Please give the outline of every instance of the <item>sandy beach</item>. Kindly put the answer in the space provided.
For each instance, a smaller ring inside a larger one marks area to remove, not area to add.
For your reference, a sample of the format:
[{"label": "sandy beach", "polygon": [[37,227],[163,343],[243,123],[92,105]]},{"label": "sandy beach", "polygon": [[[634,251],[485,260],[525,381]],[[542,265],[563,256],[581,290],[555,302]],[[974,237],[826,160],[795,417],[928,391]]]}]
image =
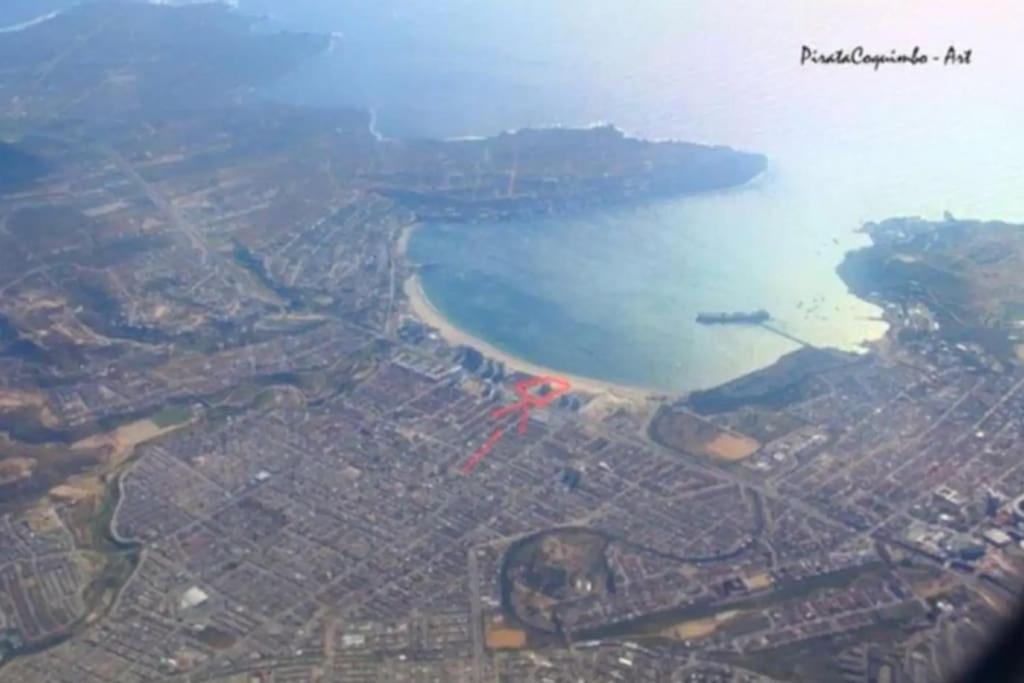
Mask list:
[{"label": "sandy beach", "polygon": [[590,378],[571,375],[535,364],[505,352],[482,340],[459,329],[446,319],[432,304],[424,291],[417,275],[413,275],[405,281],[403,288],[412,314],[425,324],[435,329],[447,343],[454,346],[463,345],[473,347],[488,357],[503,362],[508,369],[522,372],[535,376],[556,376],[567,380],[573,389],[588,393],[606,395],[636,404],[641,404],[654,397],[654,392],[638,387],[625,386]]}]

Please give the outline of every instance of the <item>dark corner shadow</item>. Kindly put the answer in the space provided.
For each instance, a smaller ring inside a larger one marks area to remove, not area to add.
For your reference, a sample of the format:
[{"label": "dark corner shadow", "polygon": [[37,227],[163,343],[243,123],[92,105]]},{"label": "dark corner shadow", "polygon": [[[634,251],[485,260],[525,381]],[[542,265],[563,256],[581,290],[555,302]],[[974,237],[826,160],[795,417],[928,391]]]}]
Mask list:
[{"label": "dark corner shadow", "polygon": [[997,632],[989,648],[956,679],[953,683],[1018,683],[1024,680],[1024,604],[1018,604],[1017,611],[1012,619]]}]

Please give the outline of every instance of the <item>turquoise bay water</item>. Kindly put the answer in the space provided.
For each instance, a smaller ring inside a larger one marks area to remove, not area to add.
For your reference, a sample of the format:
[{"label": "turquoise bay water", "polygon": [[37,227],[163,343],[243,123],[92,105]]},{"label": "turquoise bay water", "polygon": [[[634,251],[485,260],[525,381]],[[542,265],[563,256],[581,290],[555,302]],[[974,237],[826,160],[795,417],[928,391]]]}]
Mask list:
[{"label": "turquoise bay water", "polygon": [[437,223],[416,230],[410,244],[410,258],[427,266],[422,274],[425,291],[437,307],[459,327],[523,358],[567,372],[668,391],[710,386],[765,365],[797,347],[793,342],[757,327],[697,325],[694,320],[698,312],[767,309],[777,318],[776,325],[813,343],[855,349],[864,339],[884,331],[875,308],[847,294],[837,277],[799,265],[817,260],[835,263],[854,240],[842,244],[822,237],[814,222],[819,211],[803,215],[776,204],[780,180],[770,174],[745,190],[602,212],[578,217],[478,225]]},{"label": "turquoise bay water", "polygon": [[[427,265],[423,284],[429,297],[456,325],[517,356],[571,373],[673,391],[709,386],[763,366],[796,346],[759,328],[700,327],[692,320],[698,311],[768,309],[786,330],[815,344],[855,349],[884,332],[875,308],[851,296],[834,272],[844,253],[867,243],[856,231],[863,222],[902,214],[938,218],[947,210],[958,216],[1024,221],[1024,90],[1015,86],[1024,67],[1018,36],[1024,34],[1024,6],[1010,1],[968,4],[954,0],[843,0],[815,4],[797,0],[754,0],[745,3],[584,1],[494,3],[385,0],[378,2],[293,0],[242,0],[241,8],[270,13],[279,26],[339,32],[332,53],[275,87],[275,96],[306,103],[373,107],[378,130],[389,137],[484,135],[529,125],[580,125],[609,120],[633,135],[730,145],[768,154],[770,169],[749,188],[576,217],[493,225],[434,225],[413,233],[410,256]],[[951,45],[974,51],[970,67],[800,67],[799,54],[804,43],[825,51],[862,44],[874,51],[922,49],[940,55]]]}]

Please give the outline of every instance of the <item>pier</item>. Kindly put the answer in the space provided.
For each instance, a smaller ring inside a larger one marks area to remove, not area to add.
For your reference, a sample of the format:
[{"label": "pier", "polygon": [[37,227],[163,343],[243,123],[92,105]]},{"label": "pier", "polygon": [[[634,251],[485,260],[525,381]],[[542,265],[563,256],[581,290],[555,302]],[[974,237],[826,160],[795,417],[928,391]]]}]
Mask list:
[{"label": "pier", "polygon": [[758,323],[758,326],[766,330],[793,342],[803,347],[810,348],[816,348],[815,345],[805,340],[785,331],[780,329],[769,322]]}]

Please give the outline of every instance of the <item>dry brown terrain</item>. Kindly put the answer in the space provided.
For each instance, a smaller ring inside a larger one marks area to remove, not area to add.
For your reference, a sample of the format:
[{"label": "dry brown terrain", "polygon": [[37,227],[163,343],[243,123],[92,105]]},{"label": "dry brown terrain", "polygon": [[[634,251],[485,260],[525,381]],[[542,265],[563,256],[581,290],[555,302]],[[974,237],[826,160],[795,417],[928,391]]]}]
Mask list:
[{"label": "dry brown terrain", "polygon": [[661,444],[679,451],[729,462],[738,462],[754,454],[762,446],[759,441],[733,430],[726,430],[703,418],[681,410],[667,409],[656,417],[651,426],[651,436]]}]

